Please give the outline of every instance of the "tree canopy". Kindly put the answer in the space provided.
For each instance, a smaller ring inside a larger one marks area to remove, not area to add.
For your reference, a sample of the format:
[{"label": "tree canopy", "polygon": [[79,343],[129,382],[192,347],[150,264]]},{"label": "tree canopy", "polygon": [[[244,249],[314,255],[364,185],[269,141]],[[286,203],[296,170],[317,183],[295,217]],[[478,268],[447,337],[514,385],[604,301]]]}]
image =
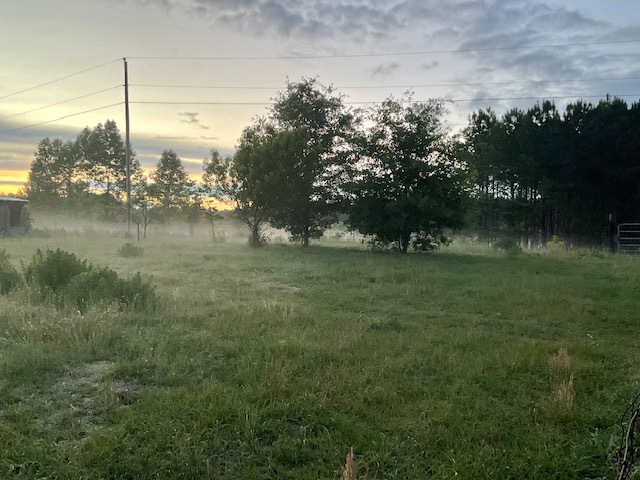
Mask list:
[{"label": "tree canopy", "polygon": [[443,101],[415,102],[408,96],[401,100],[389,98],[371,112],[363,155],[355,169],[353,180],[346,188],[350,196],[349,225],[379,244],[394,244],[400,252],[406,253],[411,243],[416,250],[430,250],[447,241],[444,232],[444,228],[459,228],[463,226],[466,203],[468,176],[466,166],[456,157],[454,149],[446,136],[441,120],[444,110]]},{"label": "tree canopy", "polygon": [[[34,206],[38,207],[94,210],[100,211],[102,215],[112,216],[123,196],[126,186],[126,160],[124,143],[115,122],[108,119],[104,125],[100,124],[93,128],[85,127],[75,139],[64,142],[62,140],[45,138],[39,142],[31,166],[26,187],[27,196]],[[135,156],[135,152],[131,151],[131,172],[133,177],[139,177],[141,173],[140,165]]]},{"label": "tree canopy", "polygon": [[636,205],[640,204],[640,170],[637,157],[640,145],[640,106],[636,103],[629,107],[622,99],[606,98],[595,105],[581,101],[570,103],[562,114],[549,100],[525,110],[512,109],[499,118],[491,110],[480,110],[472,115],[465,134],[470,161],[476,173],[476,209],[470,227],[477,230],[482,238],[492,239],[502,235],[518,236],[534,242],[545,241],[555,235],[584,244],[603,244],[610,233],[611,224],[640,221]]}]

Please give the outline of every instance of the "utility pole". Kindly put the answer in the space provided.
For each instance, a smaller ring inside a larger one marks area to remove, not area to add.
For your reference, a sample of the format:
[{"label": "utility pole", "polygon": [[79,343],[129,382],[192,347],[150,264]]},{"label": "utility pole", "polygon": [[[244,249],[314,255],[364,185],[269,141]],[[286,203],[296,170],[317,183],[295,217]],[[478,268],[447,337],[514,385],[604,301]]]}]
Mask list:
[{"label": "utility pole", "polygon": [[126,133],[125,148],[126,170],[126,186],[127,218],[127,234],[130,235],[131,231],[131,172],[130,161],[131,163],[130,154],[130,133],[129,110],[128,83],[128,67],[126,58],[123,58],[124,66],[124,84],[125,106],[125,117]]}]

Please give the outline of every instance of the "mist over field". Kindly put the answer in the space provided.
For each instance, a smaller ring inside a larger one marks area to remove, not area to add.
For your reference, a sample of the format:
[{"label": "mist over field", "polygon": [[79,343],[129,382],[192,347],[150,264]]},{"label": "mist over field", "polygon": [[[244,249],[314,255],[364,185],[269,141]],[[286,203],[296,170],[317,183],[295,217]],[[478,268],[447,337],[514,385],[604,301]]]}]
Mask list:
[{"label": "mist over field", "polygon": [[226,240],[213,243],[203,222],[190,237],[188,225],[171,224],[149,231],[145,241],[127,238],[122,224],[101,224],[35,215],[33,236],[0,239],[0,372],[0,476],[7,478],[426,478],[613,478],[621,433],[618,421],[638,389],[635,286],[639,280],[638,258],[554,245],[532,252],[517,252],[459,238],[450,246],[425,256],[371,251],[359,242],[327,232],[323,240],[305,248],[295,243],[274,241],[257,250],[246,245],[247,232],[225,224]]}]

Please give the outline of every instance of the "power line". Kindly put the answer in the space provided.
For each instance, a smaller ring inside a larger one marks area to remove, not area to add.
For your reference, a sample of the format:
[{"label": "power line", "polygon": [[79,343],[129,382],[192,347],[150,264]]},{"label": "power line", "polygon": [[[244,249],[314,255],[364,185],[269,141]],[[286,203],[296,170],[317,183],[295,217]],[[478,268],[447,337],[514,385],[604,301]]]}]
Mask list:
[{"label": "power line", "polygon": [[62,120],[72,117],[92,112],[109,108],[121,105],[125,102],[119,102],[113,104],[104,106],[67,115],[51,120],[46,121],[28,125],[8,130],[0,131],[0,134],[4,134],[22,130],[46,124],[51,123]]},{"label": "power line", "polygon": [[212,61],[240,61],[273,60],[310,59],[356,58],[371,57],[408,56],[437,54],[460,53],[513,50],[524,49],[547,48],[555,48],[577,46],[586,46],[605,45],[639,43],[640,39],[633,40],[602,41],[594,42],[579,42],[559,44],[526,45],[518,46],[488,47],[456,49],[404,52],[361,54],[308,55],[302,55],[251,57],[183,57],[141,56],[126,57],[130,59],[151,60],[173,60],[178,61],[189,60]]},{"label": "power line", "polygon": [[[391,85],[377,85],[367,86],[363,85],[355,86],[336,86],[337,89],[357,89],[412,88],[443,87],[474,86],[489,86],[512,85],[538,84],[561,83],[583,83],[605,81],[639,81],[640,78],[595,78],[591,79],[580,79],[546,80],[516,81],[494,82],[445,83],[423,84]],[[237,86],[223,85],[219,86],[211,85],[180,85],[158,84],[130,84],[130,87],[159,88],[211,89],[248,90],[281,90],[283,87],[251,86]]]},{"label": "power line", "polygon": [[[479,98],[446,99],[454,103],[459,102],[501,101],[514,100],[560,99],[583,98],[605,98],[608,94],[600,95],[546,95],[522,97],[511,97]],[[134,101],[129,104],[164,105],[200,105],[223,106],[268,106],[273,104],[273,102],[206,102],[200,101],[194,102],[172,101]],[[382,101],[348,101],[344,104],[351,105],[369,105],[382,103]],[[640,96],[640,93],[632,94],[609,94],[609,96],[614,98],[633,97]],[[426,100],[418,100],[417,103],[426,102]]]},{"label": "power line", "polygon": [[16,92],[2,96],[0,96],[0,100],[1,100],[23,93],[33,90],[58,82],[62,81],[67,79],[102,67],[116,62],[121,61],[121,59],[117,59],[102,64],[79,71],[75,72],[59,78]]},{"label": "power line", "polygon": [[112,87],[80,96],[69,99],[55,103],[40,107],[25,111],[0,118],[0,121],[10,118],[37,111],[45,109],[74,101],[76,100],[85,98],[116,89],[123,88],[120,84],[119,86]]},{"label": "power line", "polygon": [[575,98],[579,99],[588,98],[606,98],[607,95],[612,98],[635,97],[640,97],[640,93],[635,93],[633,94],[613,94],[591,95],[545,95],[526,97],[514,97],[492,98],[483,98],[461,99],[451,99],[452,102],[468,102],[491,101],[522,100],[556,99],[571,99]]}]

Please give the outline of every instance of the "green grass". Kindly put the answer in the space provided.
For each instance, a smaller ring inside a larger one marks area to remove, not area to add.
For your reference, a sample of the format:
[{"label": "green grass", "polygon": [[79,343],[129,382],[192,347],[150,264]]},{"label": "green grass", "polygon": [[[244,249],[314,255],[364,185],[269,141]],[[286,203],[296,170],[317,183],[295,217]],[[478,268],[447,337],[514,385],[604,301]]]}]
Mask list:
[{"label": "green grass", "polygon": [[471,250],[455,246],[434,254],[406,256],[368,252],[357,244],[314,245],[307,249],[285,244],[254,250],[240,244],[213,244],[202,239],[150,237],[144,244],[144,256],[124,258],[115,253],[125,240],[120,236],[90,232],[36,239],[1,239],[14,264],[28,263],[37,249],[61,248],[97,266],[107,266],[127,278],[139,272],[156,286],[161,305],[154,312],[132,312],[102,304],[83,313],[33,303],[18,289],[0,297],[0,478],[80,478],[129,479],[154,478],[339,479],[348,451],[353,446],[358,478],[569,479],[616,477],[613,457],[619,438],[618,420],[640,386],[640,351],[637,347],[640,259],[585,252],[509,256],[476,246]]}]

